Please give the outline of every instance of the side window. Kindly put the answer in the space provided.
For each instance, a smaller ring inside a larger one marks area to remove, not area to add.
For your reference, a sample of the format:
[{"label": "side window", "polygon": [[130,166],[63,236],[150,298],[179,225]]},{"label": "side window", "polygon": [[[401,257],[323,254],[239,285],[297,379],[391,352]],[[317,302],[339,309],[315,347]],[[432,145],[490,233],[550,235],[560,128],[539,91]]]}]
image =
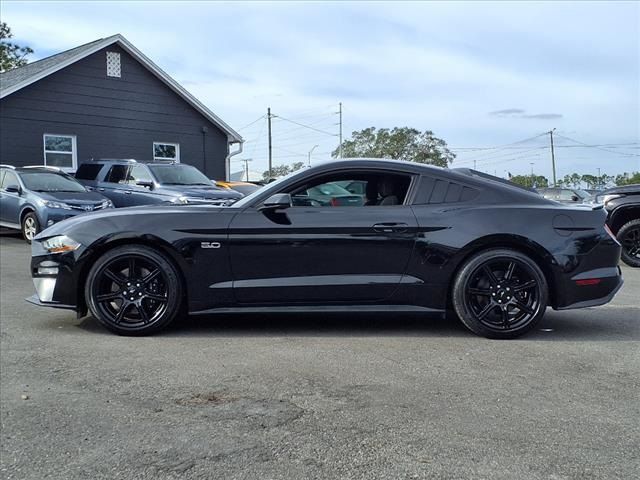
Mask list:
[{"label": "side window", "polygon": [[559,193],[558,197],[560,200],[567,201],[572,201],[574,197],[577,197],[576,193],[571,190],[566,189],[562,189]]},{"label": "side window", "polygon": [[410,176],[401,174],[367,173],[324,176],[298,187],[291,191],[293,206],[318,207],[337,207],[352,206],[356,207],[369,206],[386,206],[403,205],[411,180]]},{"label": "side window", "polygon": [[128,178],[128,182],[127,183],[135,185],[138,181],[153,182],[152,178],[146,167],[142,165],[134,165],[132,168]]},{"label": "side window", "polygon": [[129,174],[131,169],[131,165],[113,165],[109,171],[106,178],[106,182],[113,183],[124,184],[128,184]]},{"label": "side window", "polygon": [[45,134],[43,137],[44,143],[44,164],[47,166],[54,166],[62,169],[66,171],[75,171],[77,167],[77,159],[76,136],[72,135]]},{"label": "side window", "polygon": [[5,170],[0,170],[0,190],[3,186],[3,181],[5,174]]},{"label": "side window", "polygon": [[98,175],[102,168],[104,164],[89,163],[81,164],[76,172],[75,176],[77,179],[88,180],[96,180]]},{"label": "side window", "polygon": [[13,172],[9,171],[5,171],[4,177],[2,180],[2,189],[6,189],[7,186],[14,185],[20,185],[19,181],[16,174]]}]

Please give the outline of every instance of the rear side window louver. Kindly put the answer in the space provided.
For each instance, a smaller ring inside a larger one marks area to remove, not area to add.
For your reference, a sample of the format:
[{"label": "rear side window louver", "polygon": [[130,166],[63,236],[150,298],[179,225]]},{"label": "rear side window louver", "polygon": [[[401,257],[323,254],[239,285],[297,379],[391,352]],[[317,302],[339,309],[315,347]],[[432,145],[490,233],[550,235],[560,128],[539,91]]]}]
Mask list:
[{"label": "rear side window louver", "polygon": [[475,189],[459,183],[423,176],[421,179],[419,189],[414,204],[430,204],[455,203],[469,201],[477,196],[479,192]]}]

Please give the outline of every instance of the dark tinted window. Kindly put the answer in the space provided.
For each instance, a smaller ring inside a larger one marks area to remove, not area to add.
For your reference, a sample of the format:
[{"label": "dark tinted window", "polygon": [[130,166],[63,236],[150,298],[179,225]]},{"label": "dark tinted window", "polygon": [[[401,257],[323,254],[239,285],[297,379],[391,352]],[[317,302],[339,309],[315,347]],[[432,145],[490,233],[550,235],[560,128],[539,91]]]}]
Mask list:
[{"label": "dark tinted window", "polygon": [[426,176],[422,176],[414,204],[427,204],[450,203],[469,201],[476,197],[478,193],[476,189],[459,183],[441,179],[436,179]]},{"label": "dark tinted window", "polygon": [[75,175],[75,177],[79,179],[90,180],[95,180],[103,166],[103,164],[87,163],[80,165]]},{"label": "dark tinted window", "polygon": [[119,183],[123,184],[127,183],[130,169],[130,165],[113,165],[110,169],[106,177],[106,181],[112,183]]}]

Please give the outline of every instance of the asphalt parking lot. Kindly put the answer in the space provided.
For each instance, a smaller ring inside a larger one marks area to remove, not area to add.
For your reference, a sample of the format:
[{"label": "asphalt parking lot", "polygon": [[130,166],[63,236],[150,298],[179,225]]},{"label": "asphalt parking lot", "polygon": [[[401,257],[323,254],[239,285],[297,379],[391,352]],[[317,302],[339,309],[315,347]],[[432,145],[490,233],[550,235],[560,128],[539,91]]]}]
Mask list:
[{"label": "asphalt parking lot", "polygon": [[625,285],[610,306],[573,311],[548,313],[538,330],[518,341],[490,341],[470,334],[455,322],[412,315],[338,315],[218,316],[186,320],[154,338],[124,338],[107,333],[92,317],[76,320],[74,313],[34,307],[22,300],[34,292],[28,272],[29,248],[17,235],[0,236],[1,299],[0,343],[1,477],[8,479],[144,479],[148,478],[295,479],[371,479],[458,478],[516,479],[635,478],[640,470],[640,271],[624,268]]}]

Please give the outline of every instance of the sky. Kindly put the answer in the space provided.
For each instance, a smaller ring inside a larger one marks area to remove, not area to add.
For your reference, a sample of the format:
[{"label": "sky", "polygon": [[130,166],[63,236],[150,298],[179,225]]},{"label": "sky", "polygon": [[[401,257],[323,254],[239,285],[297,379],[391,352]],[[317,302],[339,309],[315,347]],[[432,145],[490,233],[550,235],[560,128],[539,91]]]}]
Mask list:
[{"label": "sky", "polygon": [[343,103],[343,137],[366,127],[388,128],[407,126],[430,131],[447,142],[457,156],[452,166],[473,167],[499,176],[534,173],[552,177],[548,131],[553,129],[558,179],[571,172],[616,174],[640,169],[640,2],[251,2],[163,1],[123,2],[0,2],[0,19],[11,27],[15,42],[35,49],[32,61],[119,32],[244,137],[244,152],[233,160],[232,172],[243,167],[238,157],[251,159],[250,168],[259,172],[267,168],[267,107],[273,114],[273,165],[304,161],[313,163],[328,159],[338,143],[339,103]]}]

